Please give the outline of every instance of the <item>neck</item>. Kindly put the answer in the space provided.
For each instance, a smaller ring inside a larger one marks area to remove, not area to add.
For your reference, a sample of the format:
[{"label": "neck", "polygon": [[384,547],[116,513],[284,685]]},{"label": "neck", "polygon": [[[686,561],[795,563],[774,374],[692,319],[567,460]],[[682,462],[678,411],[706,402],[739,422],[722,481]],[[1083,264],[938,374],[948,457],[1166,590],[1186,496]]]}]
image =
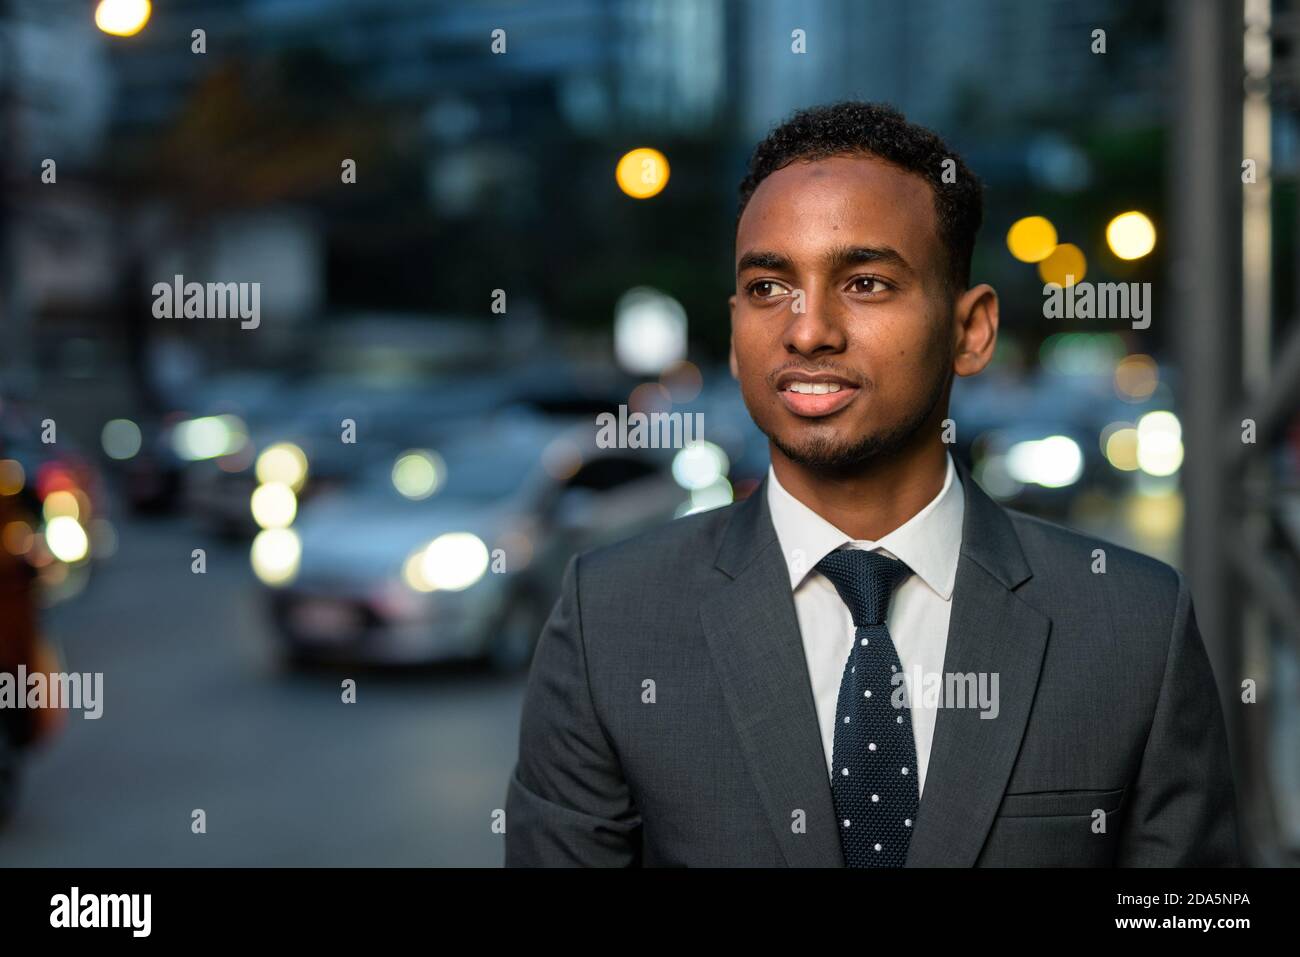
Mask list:
[{"label": "neck", "polygon": [[861,470],[850,474],[828,474],[791,461],[773,447],[771,451],[773,469],[781,485],[795,498],[833,525],[856,540],[876,541],[904,524],[934,499],[943,488],[947,466],[947,448],[936,436],[935,440],[901,450],[885,459],[872,462]]}]

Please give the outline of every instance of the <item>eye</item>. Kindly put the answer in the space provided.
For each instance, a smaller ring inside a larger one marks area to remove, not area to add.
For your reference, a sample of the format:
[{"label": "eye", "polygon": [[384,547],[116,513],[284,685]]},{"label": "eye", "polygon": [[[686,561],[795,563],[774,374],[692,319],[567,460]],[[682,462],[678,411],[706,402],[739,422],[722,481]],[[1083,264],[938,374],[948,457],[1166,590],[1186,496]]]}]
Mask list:
[{"label": "eye", "polygon": [[753,282],[746,288],[751,297],[761,300],[777,298],[788,291],[784,285],[776,281],[768,279],[761,279]]},{"label": "eye", "polygon": [[869,296],[878,295],[889,290],[892,286],[884,280],[876,276],[866,275],[853,278],[850,283],[850,291]]}]

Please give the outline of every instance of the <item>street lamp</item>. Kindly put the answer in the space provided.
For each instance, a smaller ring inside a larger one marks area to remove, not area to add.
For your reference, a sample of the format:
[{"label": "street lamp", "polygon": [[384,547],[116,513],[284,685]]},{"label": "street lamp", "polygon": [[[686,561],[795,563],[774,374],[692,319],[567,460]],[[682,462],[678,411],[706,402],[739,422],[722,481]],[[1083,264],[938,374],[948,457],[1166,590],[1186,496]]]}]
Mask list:
[{"label": "street lamp", "polygon": [[150,18],[152,6],[150,0],[100,0],[95,12],[95,21],[98,28],[104,33],[122,37],[133,36],[142,30]]}]

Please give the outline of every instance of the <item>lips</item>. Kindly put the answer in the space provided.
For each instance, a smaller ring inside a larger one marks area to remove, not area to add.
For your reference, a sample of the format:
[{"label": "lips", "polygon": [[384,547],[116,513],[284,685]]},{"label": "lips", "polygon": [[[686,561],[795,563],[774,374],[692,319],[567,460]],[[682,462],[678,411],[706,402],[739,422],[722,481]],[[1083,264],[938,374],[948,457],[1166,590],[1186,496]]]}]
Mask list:
[{"label": "lips", "polygon": [[789,371],[778,377],[776,384],[780,398],[789,410],[797,415],[805,417],[820,417],[832,414],[853,402],[861,388],[844,377],[823,373],[803,373],[796,371]]}]

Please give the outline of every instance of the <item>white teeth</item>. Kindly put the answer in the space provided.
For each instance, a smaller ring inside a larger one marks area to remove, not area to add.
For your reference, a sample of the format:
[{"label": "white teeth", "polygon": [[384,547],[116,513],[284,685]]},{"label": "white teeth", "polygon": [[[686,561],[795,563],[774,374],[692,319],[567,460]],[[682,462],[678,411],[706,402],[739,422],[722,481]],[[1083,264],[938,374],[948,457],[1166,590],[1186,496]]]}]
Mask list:
[{"label": "white teeth", "polygon": [[816,383],[808,382],[793,382],[788,386],[788,390],[802,394],[820,394],[835,393],[841,390],[840,383],[830,383],[820,382]]}]

